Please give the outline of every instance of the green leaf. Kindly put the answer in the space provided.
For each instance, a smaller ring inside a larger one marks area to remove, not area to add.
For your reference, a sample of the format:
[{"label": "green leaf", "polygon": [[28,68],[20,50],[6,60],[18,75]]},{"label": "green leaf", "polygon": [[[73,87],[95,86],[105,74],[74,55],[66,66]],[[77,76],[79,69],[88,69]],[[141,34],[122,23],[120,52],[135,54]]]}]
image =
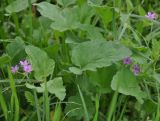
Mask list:
[{"label": "green leaf", "polygon": [[[6,11],[11,14],[12,13],[19,12],[25,9],[29,6],[28,1],[29,0],[17,0],[15,1],[14,1],[6,7]],[[36,0],[31,0],[31,4],[32,3],[36,2]]]},{"label": "green leaf", "polygon": [[93,6],[100,6],[102,4],[103,0],[88,0],[88,3],[92,5]]},{"label": "green leaf", "polygon": [[141,16],[144,16],[146,13],[144,9],[140,4],[138,7],[138,11]]},{"label": "green leaf", "polygon": [[72,29],[77,28],[77,20],[76,22],[78,15],[77,17],[77,12],[75,12],[76,8],[71,9],[67,8],[66,8],[62,10],[58,7],[55,5],[53,5],[49,3],[45,2],[40,2],[42,3],[36,4],[38,8],[38,10],[41,14],[41,15],[50,19],[53,21],[55,21],[51,24],[51,28],[52,28],[59,31],[65,31],[69,29]]},{"label": "green leaf", "polygon": [[[60,8],[56,6],[46,2],[42,2],[38,4],[37,3],[38,10],[41,14],[41,15],[50,19],[53,21],[51,25],[51,28],[58,31],[63,32],[67,30],[70,30],[79,29],[83,31],[87,32],[87,38],[91,39],[92,40],[105,40],[101,33],[103,31],[100,28],[93,26],[89,24],[83,24],[79,23],[82,21],[86,21],[88,23],[93,15],[93,11],[90,7],[86,5],[87,6],[82,6],[82,8],[77,7],[69,8],[60,9]],[[89,12],[89,14],[87,13],[84,14],[84,10],[88,10]],[[50,12],[51,11],[53,12]]]},{"label": "green leaf", "polygon": [[[76,117],[77,120],[79,120],[83,118],[85,114],[84,115],[84,110],[83,108],[81,99],[79,95],[77,93],[77,95],[69,97],[68,102],[68,103],[65,108],[65,113],[67,113],[69,114],[66,116],[71,117]],[[89,117],[90,119],[92,118],[95,111],[94,106],[90,98],[90,96],[84,95],[84,99],[89,113]],[[71,113],[68,113],[69,111]]]},{"label": "green leaf", "polygon": [[25,44],[23,40],[21,39],[23,38],[17,37],[16,37],[14,41],[8,44],[6,48],[6,51],[11,58],[13,64],[15,64],[19,63],[20,60],[24,58],[25,58],[26,55],[25,50]]},{"label": "green leaf", "polygon": [[[88,70],[87,73],[82,74],[84,75],[78,76],[77,77],[75,83],[80,86],[82,91],[86,93],[84,94],[91,95],[96,93],[100,90],[97,89],[97,85],[96,85],[90,81],[93,81],[91,80],[90,79],[88,75]],[[82,76],[85,75],[87,76]]]},{"label": "green leaf", "polygon": [[50,120],[52,121],[61,121],[61,117],[62,111],[61,105],[59,103],[57,104],[56,105],[53,117],[54,118]]},{"label": "green leaf", "polygon": [[113,77],[116,72],[116,67],[114,66],[109,66],[109,67],[97,69],[97,71],[89,71],[88,74],[89,78],[88,76],[90,82],[95,86],[97,86],[99,92],[102,93],[106,93],[111,92],[112,88],[111,90],[110,84],[111,86],[111,81]]},{"label": "green leaf", "polygon": [[35,4],[37,7],[37,9],[41,14],[43,16],[54,21],[60,17],[60,8],[58,6],[51,4],[47,2],[40,2],[39,4]]},{"label": "green leaf", "polygon": [[153,39],[152,42],[152,53],[151,51],[152,57],[156,60],[160,59],[159,58],[160,50],[160,42],[155,39]]},{"label": "green leaf", "polygon": [[119,71],[117,73],[113,78],[112,82],[111,83],[111,88],[116,91],[117,90],[119,91],[117,92],[124,94],[124,95],[128,95],[136,97],[139,102],[142,103],[143,103],[143,99],[141,99],[146,97],[146,93],[145,93],[142,91],[141,90],[139,86],[139,83],[135,76],[129,69],[125,68],[124,68]]},{"label": "green leaf", "polygon": [[152,76],[160,85],[160,74],[155,72],[152,74]]},{"label": "green leaf", "polygon": [[[58,77],[52,80],[49,80],[47,83],[47,89],[49,93],[57,95],[55,96],[58,97],[61,101],[64,100],[64,99],[66,95],[66,90],[64,86],[63,85],[63,81],[61,77]],[[26,85],[27,88],[36,90],[36,91],[40,93],[44,92],[45,88],[45,84],[43,83],[39,86],[35,86],[28,83]]]},{"label": "green leaf", "polygon": [[78,13],[77,15],[78,9],[76,8],[66,8],[62,10],[59,16],[57,16],[57,17],[53,23],[51,24],[51,28],[57,30],[61,32],[68,30],[77,29],[80,22],[79,23],[79,18]]},{"label": "green leaf", "polygon": [[63,81],[61,77],[58,77],[52,80],[49,80],[47,83],[47,87],[48,91],[52,94],[55,94],[57,98],[58,97],[61,101],[64,100],[66,94],[66,90],[64,86],[63,85]]},{"label": "green leaf", "polygon": [[60,45],[60,44],[53,43],[55,44],[53,45],[51,45],[46,48],[45,49],[46,52],[50,58],[56,59],[57,56],[59,51]]},{"label": "green leaf", "polygon": [[5,120],[8,120],[8,111],[6,103],[8,101],[6,101],[2,92],[2,89],[0,85],[0,105],[1,109],[3,112],[3,114],[5,118]]},{"label": "green leaf", "polygon": [[49,58],[45,51],[44,51],[37,47],[29,45],[30,46],[25,47],[27,48],[25,49],[27,54],[30,58],[31,63],[34,71],[35,72],[34,74],[35,78],[39,81],[41,81],[51,74],[52,74],[54,70],[55,64],[54,60]]},{"label": "green leaf", "polygon": [[71,59],[74,65],[79,66],[83,71],[88,70],[95,71],[97,67],[98,68],[110,66],[113,63],[117,61],[122,60],[124,57],[129,56],[131,55],[131,51],[125,47],[119,44],[114,43],[114,42],[96,41],[89,41],[78,44],[75,48],[73,48],[71,55],[72,55]]},{"label": "green leaf", "polygon": [[157,106],[157,104],[151,100],[147,99],[146,101],[145,99],[143,106],[142,104],[142,109],[146,111],[145,112],[149,113],[150,114],[154,114],[152,113],[156,112]]},{"label": "green leaf", "polygon": [[[101,5],[103,1],[104,0],[87,0],[89,1],[89,5],[96,11],[97,16],[101,18],[102,19],[102,23],[105,25],[106,25],[110,22],[112,21],[113,17],[113,8],[112,8],[108,6],[104,6],[106,5],[101,6]],[[116,12],[115,11],[114,17],[117,18],[119,14]]]},{"label": "green leaf", "polygon": [[26,83],[26,87],[30,89],[36,90],[39,94],[40,93],[44,92],[44,87],[37,86],[39,87],[29,84],[30,83]]},{"label": "green leaf", "polygon": [[127,7],[128,11],[132,10],[133,9],[133,5],[131,0],[126,0]]},{"label": "green leaf", "polygon": [[2,55],[0,58],[0,67],[4,64],[8,63],[9,61],[10,63],[10,57],[7,55]]},{"label": "green leaf", "polygon": [[77,75],[81,75],[82,74],[82,70],[78,69],[80,68],[73,67],[69,67],[69,70],[73,73]]},{"label": "green leaf", "polygon": [[76,0],[56,0],[58,4],[62,5],[63,6],[68,6],[74,4],[75,4]]},{"label": "green leaf", "polygon": [[101,41],[105,41],[105,39],[102,34],[101,31],[102,33],[102,29],[99,28],[92,25],[86,24],[77,24],[77,28],[78,28],[83,31],[87,32],[87,38],[91,40],[98,41],[96,40]]},{"label": "green leaf", "polygon": [[35,102],[34,101],[34,97],[31,92],[27,91],[25,91],[25,97],[28,103],[29,101],[30,105],[34,106]]},{"label": "green leaf", "polygon": [[50,26],[52,22],[53,21],[43,16],[40,16],[38,19],[39,22],[43,29],[49,31],[49,29],[48,29]]},{"label": "green leaf", "polygon": [[[106,25],[110,22],[112,21],[113,17],[113,13],[111,8],[109,7],[95,7],[96,12],[99,17],[100,15],[100,17],[105,25]],[[117,15],[119,14],[115,13],[115,17],[119,16]],[[106,13],[107,13],[107,14],[106,15]]]}]

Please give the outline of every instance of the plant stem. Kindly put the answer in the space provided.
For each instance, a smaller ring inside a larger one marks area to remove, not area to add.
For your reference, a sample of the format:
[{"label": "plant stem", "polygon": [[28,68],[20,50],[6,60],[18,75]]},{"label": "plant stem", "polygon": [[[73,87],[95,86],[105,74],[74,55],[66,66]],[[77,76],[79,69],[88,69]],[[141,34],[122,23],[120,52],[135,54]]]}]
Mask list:
[{"label": "plant stem", "polygon": [[115,0],[113,2],[113,7],[112,11],[113,15],[112,20],[112,26],[113,30],[114,40],[117,40],[117,34],[116,27],[115,14]]},{"label": "plant stem", "polygon": [[2,89],[0,85],[0,102],[2,110],[4,114],[5,118],[6,121],[8,120],[8,111],[6,103],[2,94]]},{"label": "plant stem", "polygon": [[12,94],[12,102],[11,100],[12,104],[11,102],[12,107],[16,108],[14,109],[15,115],[14,113],[15,118],[14,116],[14,121],[19,121],[19,101],[17,95],[15,83],[10,69],[9,66],[7,66],[9,78],[11,88]]},{"label": "plant stem", "polygon": [[30,40],[31,38],[31,44],[32,42],[32,38],[33,40],[32,36],[33,30],[32,17],[32,7],[31,0],[28,0],[29,8],[29,13],[30,21],[29,19],[30,29],[30,38],[31,36]]},{"label": "plant stem", "polygon": [[100,97],[99,94],[96,94],[96,111],[93,121],[98,121],[98,117],[99,109],[99,101]]},{"label": "plant stem", "polygon": [[40,110],[39,104],[36,92],[36,90],[34,90],[34,93],[35,105],[37,113],[38,121],[41,121]]},{"label": "plant stem", "polygon": [[118,92],[117,89],[114,93],[113,97],[112,98],[111,105],[110,103],[109,111],[107,117],[107,121],[111,121],[111,119],[115,109],[118,96]]},{"label": "plant stem", "polygon": [[80,85],[77,85],[78,89],[81,99],[82,102],[85,115],[85,121],[89,121],[89,116],[86,105],[83,95],[79,86]]},{"label": "plant stem", "polygon": [[45,102],[44,100],[45,104],[45,109],[46,117],[46,121],[50,121],[50,111],[49,100],[48,96],[47,83],[46,78],[45,80],[45,93],[44,91],[45,95],[44,93],[45,97]]}]

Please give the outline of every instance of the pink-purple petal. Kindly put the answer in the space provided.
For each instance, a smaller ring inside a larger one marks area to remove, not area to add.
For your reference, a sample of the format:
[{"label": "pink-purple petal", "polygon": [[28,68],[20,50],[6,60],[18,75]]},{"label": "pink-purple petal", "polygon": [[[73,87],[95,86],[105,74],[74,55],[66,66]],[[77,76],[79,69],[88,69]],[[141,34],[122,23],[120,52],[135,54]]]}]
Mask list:
[{"label": "pink-purple petal", "polygon": [[25,65],[23,68],[23,70],[25,73],[29,73],[32,72],[32,66],[30,65]]},{"label": "pink-purple petal", "polygon": [[22,61],[20,61],[20,65],[23,66],[25,66],[29,64],[30,63],[26,60]]},{"label": "pink-purple petal", "polygon": [[139,65],[134,65],[133,68],[133,72],[136,76],[137,75],[140,73],[140,69]]},{"label": "pink-purple petal", "polygon": [[157,19],[157,14],[153,12],[148,12],[147,15],[144,16],[147,17],[147,18],[152,20]]},{"label": "pink-purple petal", "polygon": [[12,73],[16,73],[18,71],[19,67],[20,66],[16,65],[11,67],[11,71]]},{"label": "pink-purple petal", "polygon": [[123,60],[123,64],[128,65],[129,65],[133,62],[132,61],[130,57],[125,57]]}]

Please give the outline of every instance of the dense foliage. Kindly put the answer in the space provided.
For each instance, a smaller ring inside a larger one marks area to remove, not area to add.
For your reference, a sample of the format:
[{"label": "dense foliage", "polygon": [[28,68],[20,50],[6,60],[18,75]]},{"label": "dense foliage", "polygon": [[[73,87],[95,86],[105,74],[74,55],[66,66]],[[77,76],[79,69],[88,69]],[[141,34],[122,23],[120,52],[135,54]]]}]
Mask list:
[{"label": "dense foliage", "polygon": [[1,0],[0,3],[0,121],[160,121],[160,29],[160,24],[158,16],[160,3],[159,0],[67,0]]}]

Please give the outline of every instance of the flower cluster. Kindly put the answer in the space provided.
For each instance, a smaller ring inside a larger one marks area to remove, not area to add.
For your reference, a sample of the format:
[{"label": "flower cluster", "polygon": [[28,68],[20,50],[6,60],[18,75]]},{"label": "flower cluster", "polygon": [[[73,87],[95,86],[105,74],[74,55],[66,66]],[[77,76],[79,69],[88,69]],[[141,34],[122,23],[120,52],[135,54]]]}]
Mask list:
[{"label": "flower cluster", "polygon": [[156,13],[152,12],[149,12],[144,16],[151,20],[154,20],[158,18],[158,15]]},{"label": "flower cluster", "polygon": [[[138,64],[136,64],[132,66],[132,70],[134,74],[134,75],[138,75],[140,72],[140,68]],[[127,57],[123,59],[123,64],[126,65],[131,65],[132,63],[132,61],[130,57]]]},{"label": "flower cluster", "polygon": [[[32,72],[32,68],[31,64],[28,64],[30,63],[26,60],[22,61],[19,62],[21,63],[19,63],[21,67],[22,67],[24,72],[27,73],[28,73]],[[11,69],[12,73],[14,73],[18,72],[19,68],[19,65],[14,65],[16,66],[12,66]]]}]

